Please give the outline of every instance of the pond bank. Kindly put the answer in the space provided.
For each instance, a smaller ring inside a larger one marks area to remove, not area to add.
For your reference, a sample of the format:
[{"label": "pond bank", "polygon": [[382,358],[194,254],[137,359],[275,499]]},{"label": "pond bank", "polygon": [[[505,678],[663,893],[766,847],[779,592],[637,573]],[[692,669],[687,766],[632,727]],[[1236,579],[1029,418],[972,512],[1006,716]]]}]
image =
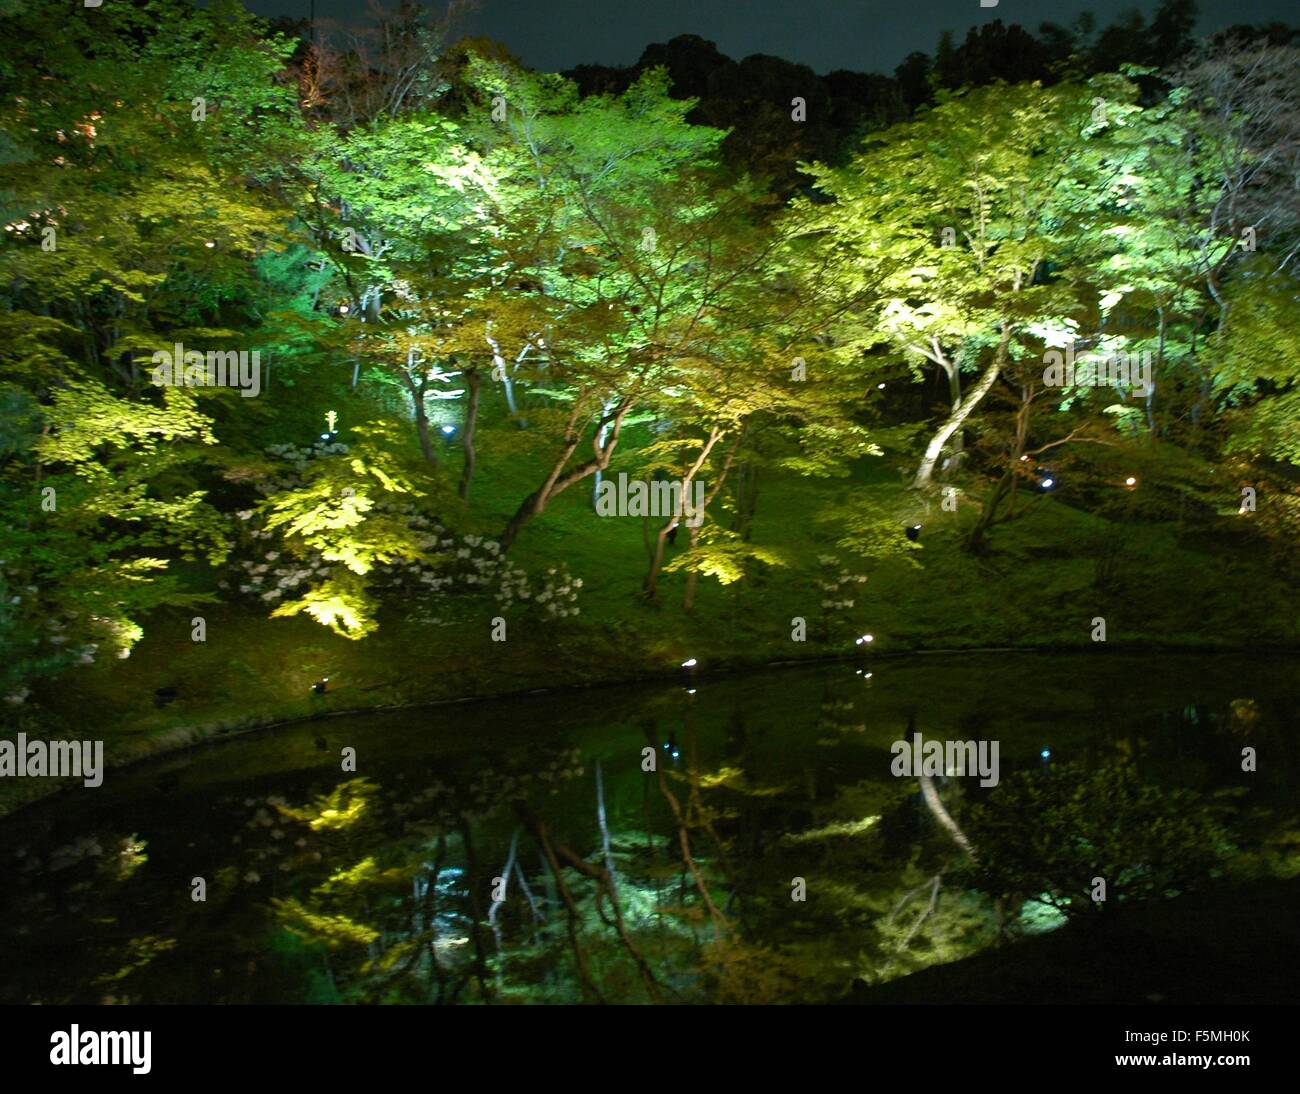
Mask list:
[{"label": "pond bank", "polygon": [[[756,673],[768,670],[857,662],[868,658],[873,662],[896,662],[931,656],[968,657],[1004,654],[1044,656],[1084,654],[1101,658],[1121,656],[1197,655],[1228,656],[1253,653],[1275,655],[1300,654],[1300,648],[1286,646],[1245,648],[1229,645],[1214,647],[1169,645],[1161,647],[1090,643],[1076,647],[1052,646],[945,648],[917,648],[861,653],[827,653],[810,649],[808,657],[771,659],[730,656],[703,660],[693,667],[637,675],[576,673],[550,686],[526,686],[556,672],[555,665],[547,665],[533,681],[522,679],[521,686],[486,690],[481,688],[458,695],[409,693],[396,702],[382,702],[387,696],[382,689],[359,687],[291,701],[279,709],[255,710],[245,715],[204,720],[169,719],[169,724],[152,727],[127,739],[109,737],[107,769],[117,772],[148,760],[256,732],[326,718],[484,702],[525,696],[710,680]],[[30,804],[81,786],[79,778],[0,779],[0,820]],[[28,737],[60,738],[59,729],[35,733],[27,726]]]}]

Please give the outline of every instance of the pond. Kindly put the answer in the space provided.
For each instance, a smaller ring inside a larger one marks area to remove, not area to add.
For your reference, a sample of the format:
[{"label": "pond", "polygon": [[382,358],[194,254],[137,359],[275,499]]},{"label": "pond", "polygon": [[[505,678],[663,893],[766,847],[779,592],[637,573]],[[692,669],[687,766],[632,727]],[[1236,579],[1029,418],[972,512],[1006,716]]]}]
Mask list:
[{"label": "pond", "polygon": [[[6,819],[0,862],[1,1003],[539,1002],[818,1002],[1023,940],[1080,915],[1175,898],[1202,885],[1300,873],[1295,837],[1300,659],[1286,656],[994,654],[876,658],[716,677],[685,668],[681,680],[320,719],[268,729],[107,774],[102,787],[70,790]],[[896,774],[901,745],[925,740],[982,743],[997,777],[943,768]]]}]

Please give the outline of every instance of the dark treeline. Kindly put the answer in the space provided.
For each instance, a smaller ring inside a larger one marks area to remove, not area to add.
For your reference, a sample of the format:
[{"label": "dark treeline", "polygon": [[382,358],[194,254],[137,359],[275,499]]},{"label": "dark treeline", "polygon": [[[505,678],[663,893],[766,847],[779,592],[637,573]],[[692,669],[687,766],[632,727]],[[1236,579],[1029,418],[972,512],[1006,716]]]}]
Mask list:
[{"label": "dark treeline", "polygon": [[[960,34],[944,31],[933,54],[913,52],[889,75],[841,69],[818,76],[810,67],[772,56],[754,55],[738,61],[720,52],[714,43],[689,34],[648,46],[634,66],[580,65],[566,72],[586,94],[622,93],[645,69],[666,66],[672,78],[674,96],[699,100],[689,120],[731,131],[723,150],[734,164],[792,185],[798,179],[797,162],[839,163],[852,153],[865,135],[906,119],[920,106],[933,103],[936,92],[1003,82],[1039,81],[1046,86],[1065,79],[1119,71],[1124,64],[1170,69],[1195,48],[1196,0],[1163,0],[1150,22],[1137,10],[1104,28],[1086,11],[1069,27],[1045,21],[1034,32],[998,19]],[[1212,43],[1267,41],[1275,46],[1300,41],[1300,31],[1278,23],[1266,27],[1236,26],[1217,33]],[[809,104],[809,122],[792,137],[773,121],[793,96],[803,96]]]}]

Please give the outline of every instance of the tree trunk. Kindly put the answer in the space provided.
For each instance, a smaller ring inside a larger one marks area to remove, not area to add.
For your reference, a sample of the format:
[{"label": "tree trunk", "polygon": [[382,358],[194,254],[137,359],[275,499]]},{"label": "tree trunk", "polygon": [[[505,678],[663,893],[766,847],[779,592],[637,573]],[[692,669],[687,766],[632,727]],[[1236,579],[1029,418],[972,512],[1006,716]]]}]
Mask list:
[{"label": "tree trunk", "polygon": [[1015,439],[1007,460],[1006,468],[993,493],[982,509],[980,517],[967,539],[966,548],[972,552],[983,549],[988,531],[996,521],[998,511],[1005,498],[1014,497],[1016,489],[1016,477],[1028,443],[1030,420],[1035,393],[1032,383],[1029,387],[1021,386],[1021,401],[1016,413]]},{"label": "tree trunk", "polygon": [[1156,366],[1152,371],[1145,401],[1148,429],[1154,435],[1156,431],[1153,410],[1153,404],[1156,376],[1162,373],[1164,365],[1166,338],[1166,317],[1164,307],[1159,307],[1158,312],[1159,317],[1158,346]]},{"label": "tree trunk", "polygon": [[431,443],[428,418],[421,398],[416,407],[416,423],[420,446],[423,454],[427,462],[434,466],[438,465],[437,455]]},{"label": "tree trunk", "polygon": [[524,526],[535,517],[545,510],[546,502],[545,489],[539,489],[528,496],[519,506],[508,522],[498,540],[502,555],[506,553]]},{"label": "tree trunk", "polygon": [[652,600],[657,594],[657,581],[662,568],[666,539],[673,526],[679,522],[683,513],[685,501],[692,484],[716,443],[724,435],[718,428],[714,427],[700,454],[682,481],[682,487],[673,516],[666,521],[659,531],[654,553],[647,576],[643,585],[644,596]]},{"label": "tree trunk", "polygon": [[[605,443],[610,426],[607,417],[611,408],[611,404],[607,403],[602,407],[602,417],[606,422],[597,432],[597,449],[602,448]],[[593,512],[596,508],[600,494],[600,487],[602,480],[602,469],[597,469],[593,476],[593,483],[591,501]]]},{"label": "tree trunk", "polygon": [[1003,501],[1011,494],[1014,487],[1016,470],[1013,465],[1009,466],[997,484],[978,521],[967,538],[967,550],[976,551],[981,550],[985,545],[987,531],[995,523],[996,515]]},{"label": "tree trunk", "polygon": [[480,394],[480,378],[476,368],[468,368],[464,373],[471,392],[467,410],[463,438],[463,445],[465,457],[459,491],[460,498],[467,502],[476,464],[476,453],[474,445],[476,425]]},{"label": "tree trunk", "polygon": [[742,462],[738,472],[739,480],[736,502],[736,515],[732,526],[743,542],[751,542],[753,522],[755,517],[758,492],[758,472],[756,464],[747,460]]},{"label": "tree trunk", "polygon": [[[567,425],[565,445],[543,484],[522,502],[499,537],[500,549],[504,556],[524,526],[544,511],[549,502],[566,489],[597,471],[607,467],[618,443],[624,418],[635,402],[632,396],[627,396],[620,400],[610,416],[602,416],[596,427],[596,435],[593,441],[594,457],[566,472],[563,470],[581,440],[581,436],[574,432],[582,405],[576,405]],[[613,426],[603,447],[600,441],[601,431],[607,423]]]},{"label": "tree trunk", "polygon": [[[688,550],[694,550],[698,543],[708,507],[719,492],[725,482],[740,444],[739,440],[729,451],[716,481],[704,499],[699,524],[690,530]],[[683,600],[683,609],[687,614],[692,611],[698,583],[699,572],[693,566],[688,572],[686,588]]]},{"label": "tree trunk", "polygon": [[1004,329],[1001,340],[993,359],[978,383],[953,410],[947,420],[930,441],[912,483],[912,489],[923,489],[931,485],[933,470],[947,441],[961,426],[973,410],[992,387],[1005,363],[1007,347],[1010,339],[1010,333]]},{"label": "tree trunk", "polygon": [[[519,428],[527,428],[528,421],[520,416],[516,400],[512,377],[509,369],[505,368],[503,363],[501,374],[504,392],[509,412]],[[522,354],[518,360],[522,360]]]},{"label": "tree trunk", "polygon": [[[498,344],[491,334],[490,322],[485,339],[492,349],[494,378],[499,372],[508,409],[511,416],[520,428],[526,428],[528,423],[519,414],[513,385],[512,368],[508,368],[502,355]],[[531,343],[526,342],[516,359],[513,367],[516,368],[521,364],[531,348]]]},{"label": "tree trunk", "polygon": [[657,594],[657,580],[662,567],[667,535],[677,521],[677,516],[673,515],[660,529],[657,535],[648,573],[643,586],[644,595],[652,600]]},{"label": "tree trunk", "polygon": [[422,453],[429,464],[436,467],[438,463],[436,452],[431,442],[429,431],[429,423],[424,400],[428,379],[424,379],[417,385],[410,373],[413,360],[412,354],[408,354],[408,368],[399,371],[412,399],[417,432]]},{"label": "tree trunk", "polygon": [[[698,583],[698,571],[692,567],[688,572],[685,592],[683,599],[683,610],[688,614],[692,611]],[[688,550],[693,550],[697,545],[700,533],[699,527],[690,530]]]},{"label": "tree trunk", "polygon": [[944,806],[929,776],[923,774],[919,779],[924,801],[938,822],[948,833],[956,844],[973,859],[977,858],[975,849],[964,833],[952,818]]},{"label": "tree trunk", "polygon": [[[949,368],[945,369],[949,381],[951,404],[954,409],[960,406],[962,397],[959,366],[954,360]],[[964,441],[962,428],[958,427],[952,435],[952,449],[954,464],[959,463],[964,454]]]}]

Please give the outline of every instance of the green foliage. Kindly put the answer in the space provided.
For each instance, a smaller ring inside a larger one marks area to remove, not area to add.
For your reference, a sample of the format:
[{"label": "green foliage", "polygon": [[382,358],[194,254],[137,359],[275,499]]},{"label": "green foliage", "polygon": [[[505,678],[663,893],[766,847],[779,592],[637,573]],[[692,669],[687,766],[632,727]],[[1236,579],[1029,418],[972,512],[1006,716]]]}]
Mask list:
[{"label": "green foliage", "polygon": [[1169,788],[1142,780],[1131,765],[1114,762],[1091,770],[1079,763],[1053,764],[1043,772],[1018,772],[1003,780],[985,803],[971,808],[964,827],[980,858],[970,875],[975,885],[995,896],[1048,903],[1070,917],[1105,908],[1089,899],[1094,877],[1106,881],[1106,900],[1121,902],[1159,900],[1206,883],[1230,845],[1221,807],[1190,790]]},{"label": "green foliage", "polygon": [[[16,688],[26,677],[94,659],[97,649],[126,657],[142,633],[138,618],[163,605],[195,605],[208,597],[183,590],[175,579],[164,576],[171,556],[220,562],[226,550],[220,518],[185,474],[204,446],[215,443],[208,420],[185,389],[166,389],[161,406],[119,400],[94,381],[82,379],[57,390],[43,412],[42,432],[31,444],[30,463],[8,462],[0,488],[0,511],[6,530],[0,573],[9,594],[0,608],[0,626],[14,655],[6,660],[0,687]],[[36,424],[34,403],[8,387],[13,404],[25,410],[28,431]],[[16,427],[25,420],[21,414],[10,420]]]},{"label": "green foliage", "polygon": [[375,630],[376,599],[365,578],[381,563],[430,561],[433,542],[427,533],[413,525],[403,503],[426,495],[415,486],[405,460],[395,445],[395,425],[378,421],[351,430],[356,441],[344,451],[312,461],[298,484],[274,493],[260,507],[266,531],[279,535],[283,548],[299,559],[313,556],[331,564],[323,579],[274,608],[272,617],[286,617],[305,612],[318,622],[350,638],[358,639]]},{"label": "green foliage", "polygon": [[[828,267],[852,305],[835,340],[841,354],[855,357],[884,339],[904,353],[971,359],[970,348],[991,345],[1000,329],[1024,330],[1028,321],[1064,323],[1088,306],[1089,246],[1107,228],[1101,215],[1115,185],[1097,170],[1104,154],[1089,147],[1107,138],[1088,127],[1091,88],[1064,84],[1048,89],[1030,85],[993,87],[941,98],[933,109],[874,138],[845,169],[812,168],[820,190],[835,199],[832,204],[794,203],[811,232],[818,232]],[[996,142],[987,140],[990,114],[1002,119]]]},{"label": "green foliage", "polygon": [[[1270,511],[1243,528],[1287,555],[1294,489],[1266,474],[1270,461],[1296,462],[1297,373],[1282,347],[1300,315],[1290,273],[1298,219],[1284,163],[1295,143],[1291,115],[1267,104],[1295,101],[1288,50],[1216,51],[1159,80],[1148,66],[1042,83],[992,83],[991,42],[943,49],[938,80],[956,87],[973,64],[980,86],[939,92],[910,117],[878,87],[865,88],[848,129],[821,118],[834,104],[812,95],[812,137],[763,136],[749,159],[785,173],[798,148],[836,150],[871,117],[898,123],[867,134],[847,156],[805,166],[814,187],[789,200],[790,176],[768,184],[736,172],[734,146],[777,121],[787,82],[812,76],[762,57],[737,65],[681,41],[591,95],[563,76],[529,72],[486,42],[442,52],[442,28],[410,9],[385,22],[377,55],[311,49],[226,2],[201,10],[175,0],[109,6],[73,21],[51,0],[35,0],[0,12],[7,50],[0,67],[0,482],[5,530],[0,631],[21,654],[5,662],[7,695],[108,645],[125,655],[155,608],[204,603],[223,555],[264,536],[309,577],[236,584],[279,617],[304,615],[347,637],[373,636],[385,604],[442,582],[452,553],[494,526],[506,551],[531,520],[567,529],[534,547],[543,567],[596,561],[563,515],[591,476],[624,467],[691,477],[709,490],[704,526],[661,562],[668,578],[709,576],[741,598],[776,580],[790,601],[816,594],[800,552],[851,555],[856,569],[932,566],[901,529],[949,522],[917,499],[863,483],[878,456],[911,465],[935,432],[936,391],[967,419],[946,444],[968,446],[944,474],[995,517],[1010,449],[1047,453],[1069,473],[1060,501],[1110,522],[1214,531],[1230,504],[1215,465],[1235,455],[1234,476],[1270,485]],[[1143,402],[1102,389],[1033,390],[1044,349],[1069,343],[1095,351],[1150,351],[1157,389]],[[152,388],[147,361],[176,345],[262,350],[265,386],[257,400],[213,389]],[[341,411],[350,444],[277,481],[265,449],[317,434],[327,411]],[[1080,595],[1081,565],[1037,582],[1048,601]],[[792,517],[766,511],[769,481],[809,494]],[[604,573],[623,596],[637,585],[631,553]],[[1000,562],[1028,573],[1023,544],[999,534]],[[644,621],[611,596],[601,608],[633,631]],[[460,557],[506,589],[522,574]],[[1062,30],[1053,57],[1096,56]],[[1038,397],[1037,413],[1018,434],[1016,412]],[[1259,227],[1258,255],[1243,247],[1242,228]],[[1182,16],[1160,22],[1176,45]]]},{"label": "green foliage", "polygon": [[717,579],[720,584],[726,586],[744,578],[756,562],[771,566],[789,566],[791,562],[786,552],[745,542],[737,535],[724,529],[711,528],[697,546],[678,555],[663,567],[665,572],[692,571]]},{"label": "green foliage", "polygon": [[1216,366],[1216,381],[1224,401],[1230,407],[1229,420],[1232,431],[1224,448],[1229,452],[1239,452],[1300,464],[1300,361],[1290,348],[1300,319],[1300,283],[1293,274],[1271,275],[1258,268],[1245,272],[1235,281],[1229,322],[1214,334],[1209,353]]}]

